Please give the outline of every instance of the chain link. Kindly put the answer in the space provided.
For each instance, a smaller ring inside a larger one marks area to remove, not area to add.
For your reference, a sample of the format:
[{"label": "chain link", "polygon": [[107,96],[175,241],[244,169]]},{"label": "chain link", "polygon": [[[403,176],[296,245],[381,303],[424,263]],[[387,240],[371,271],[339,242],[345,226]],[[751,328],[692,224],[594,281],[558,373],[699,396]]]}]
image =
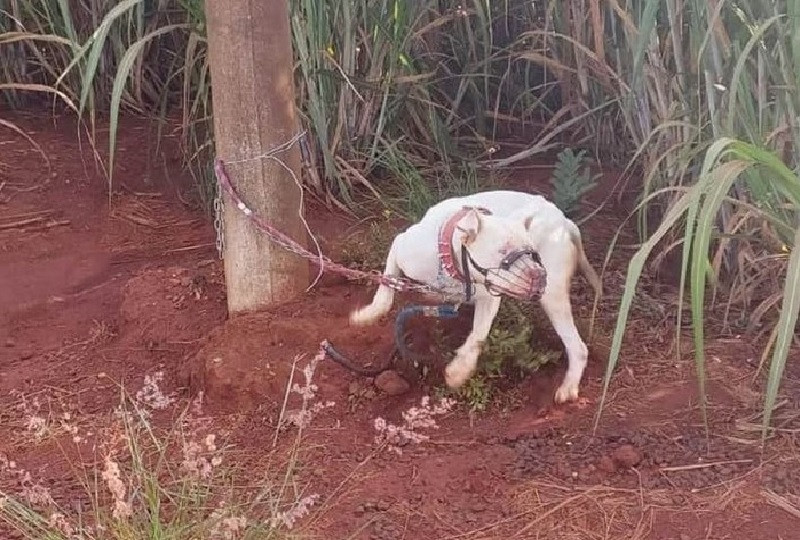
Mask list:
[{"label": "chain link", "polygon": [[219,188],[213,204],[215,217],[214,218],[214,227],[216,235],[215,241],[215,245],[220,259],[223,259],[225,246],[224,243],[224,222],[223,218],[224,204],[222,198],[222,190]]}]

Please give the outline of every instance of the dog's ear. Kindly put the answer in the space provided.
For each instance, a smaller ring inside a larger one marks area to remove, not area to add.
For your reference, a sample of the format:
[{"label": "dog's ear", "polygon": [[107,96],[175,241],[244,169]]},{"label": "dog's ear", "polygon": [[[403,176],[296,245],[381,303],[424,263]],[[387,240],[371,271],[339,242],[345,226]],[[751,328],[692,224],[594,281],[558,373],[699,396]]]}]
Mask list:
[{"label": "dog's ear", "polygon": [[477,208],[470,208],[466,216],[459,221],[456,228],[461,234],[460,240],[463,245],[468,245],[474,242],[482,227],[482,223],[480,213]]},{"label": "dog's ear", "polygon": [[534,218],[534,217],[535,216],[531,215],[525,218],[523,222],[524,227],[527,232],[529,230],[531,225]]}]

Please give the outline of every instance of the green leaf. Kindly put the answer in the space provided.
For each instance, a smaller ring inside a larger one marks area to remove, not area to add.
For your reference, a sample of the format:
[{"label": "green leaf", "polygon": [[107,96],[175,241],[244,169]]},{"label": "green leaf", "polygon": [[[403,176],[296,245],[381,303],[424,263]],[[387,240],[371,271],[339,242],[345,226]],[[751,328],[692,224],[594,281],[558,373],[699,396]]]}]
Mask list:
[{"label": "green leaf", "polygon": [[123,0],[108,12],[87,42],[86,45],[76,57],[76,59],[80,58],[86,50],[85,47],[91,43],[91,49],[87,61],[86,70],[83,76],[79,109],[82,113],[92,87],[93,80],[106,39],[114,21],[138,4],[144,0]]},{"label": "green leaf", "polygon": [[[695,359],[696,375],[698,380],[700,401],[704,423],[707,428],[707,399],[705,379],[704,324],[703,319],[705,304],[705,295],[706,273],[708,266],[708,254],[711,237],[718,211],[733,183],[743,171],[751,165],[749,161],[737,160],[724,163],[707,174],[708,181],[711,185],[702,209],[699,214],[695,236],[696,245],[693,254],[691,278],[691,297],[693,328],[695,341]],[[710,153],[710,159],[715,159],[714,155]]]},{"label": "green leaf", "polygon": [[619,360],[622,342],[630,309],[635,293],[635,289],[647,258],[653,249],[686,211],[690,203],[693,191],[680,197],[667,212],[658,228],[653,234],[632,257],[629,263],[626,276],[625,288],[620,302],[620,306],[603,384],[603,390],[594,425],[596,430],[604,406],[612,374]]},{"label": "green leaf", "polygon": [[787,272],[783,290],[783,297],[779,319],[776,326],[777,334],[766,389],[762,428],[762,445],[765,440],[776,401],[786,362],[794,334],[800,308],[800,248],[800,227],[795,231],[794,244],[789,260]]},{"label": "green leaf", "polygon": [[134,62],[144,46],[153,39],[159,36],[173,31],[177,29],[188,28],[190,24],[174,24],[161,27],[146,35],[130,46],[120,62],[113,84],[110,108],[109,147],[109,189],[111,186],[114,167],[114,158],[118,125],[119,112],[122,94]]}]

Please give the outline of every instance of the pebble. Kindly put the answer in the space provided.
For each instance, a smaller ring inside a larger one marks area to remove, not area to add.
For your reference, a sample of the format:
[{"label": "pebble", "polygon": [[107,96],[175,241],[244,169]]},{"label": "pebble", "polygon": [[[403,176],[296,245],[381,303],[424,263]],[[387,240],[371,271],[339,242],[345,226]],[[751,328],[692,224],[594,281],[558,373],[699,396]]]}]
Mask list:
[{"label": "pebble", "polygon": [[[667,465],[680,465],[742,459],[755,460],[752,449],[730,446],[719,440],[709,453],[706,437],[698,430],[686,429],[679,438],[645,431],[633,433],[618,432],[601,437],[575,435],[560,429],[549,429],[534,434],[501,441],[514,449],[516,456],[513,470],[520,477],[535,477],[544,474],[567,480],[573,478],[573,471],[584,482],[629,488],[670,489],[674,497],[672,501],[675,505],[684,504],[681,494],[722,482],[751,469],[755,464],[727,464],[693,470],[677,470],[662,474],[659,469]],[[763,485],[780,493],[800,494],[800,468],[788,463],[765,463],[761,481]],[[572,445],[565,444],[568,434]],[[641,474],[633,474],[634,466]],[[619,474],[626,470],[631,474]]]},{"label": "pebble", "polygon": [[613,456],[614,461],[622,467],[629,468],[636,466],[642,461],[642,454],[633,446],[629,444],[624,444],[615,450]]},{"label": "pebble", "polygon": [[15,340],[12,338],[8,338],[5,343],[5,346],[11,348],[15,346],[16,344]]},{"label": "pebble", "polygon": [[375,386],[389,396],[397,396],[406,393],[410,388],[410,384],[395,371],[393,370],[388,370],[383,372],[376,377],[374,382]]},{"label": "pebble", "polygon": [[612,474],[617,471],[617,466],[613,459],[607,455],[604,455],[600,460],[597,466],[597,468],[604,472]]}]

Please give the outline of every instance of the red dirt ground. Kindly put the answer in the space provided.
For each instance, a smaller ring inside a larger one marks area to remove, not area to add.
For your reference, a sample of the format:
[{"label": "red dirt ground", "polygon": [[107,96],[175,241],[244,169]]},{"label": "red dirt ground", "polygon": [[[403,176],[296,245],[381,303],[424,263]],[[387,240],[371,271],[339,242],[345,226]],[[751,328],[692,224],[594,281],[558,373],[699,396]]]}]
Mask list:
[{"label": "red dirt ground", "polygon": [[[606,291],[580,403],[554,407],[551,399],[564,365],[543,368],[500,396],[487,412],[471,414],[462,405],[440,419],[428,442],[404,447],[402,456],[374,447],[376,416],[400,424],[400,415],[435,390],[419,383],[403,396],[389,397],[332,362],[322,361],[315,375],[319,400],[336,402],[317,416],[306,431],[299,479],[326,502],[313,508],[301,531],[312,538],[497,538],[795,539],[800,522],[800,469],[798,465],[798,376],[791,368],[776,417],[781,429],[762,456],[755,442],[763,376],[755,376],[761,350],[735,334],[716,333],[708,343],[711,428],[708,441],[703,434],[690,349],[677,360],[672,348],[675,288],[645,278],[629,324],[622,363],[611,386],[605,411],[595,435],[591,430],[627,259],[634,250],[624,245],[616,251],[604,278]],[[380,361],[393,347],[389,322],[369,329],[347,327],[347,312],[370,298],[373,289],[328,276],[305,297],[261,313],[227,318],[221,263],[214,248],[214,230],[203,215],[181,204],[188,186],[173,157],[147,158],[153,144],[143,123],[124,121],[112,200],[71,120],[46,121],[14,116],[48,155],[51,169],[23,138],[3,132],[0,142],[0,457],[16,462],[65,501],[76,487],[67,462],[80,454],[63,435],[35,439],[26,421],[35,399],[51,416],[69,412],[90,435],[118,404],[120,382],[135,392],[148,374],[164,372],[160,387],[188,399],[198,389],[204,390],[204,416],[212,429],[225,436],[243,462],[259,468],[268,460],[291,363],[298,354],[311,358],[324,338],[364,360]],[[612,205],[583,227],[589,257],[598,270],[624,209]],[[337,259],[343,246],[340,240],[360,227],[315,205],[308,219],[327,253]],[[534,168],[517,172],[515,187],[546,191],[546,169]],[[591,307],[585,281],[576,277],[573,302],[583,328]],[[21,488],[13,475],[0,466],[0,490],[12,492]],[[542,325],[542,341],[559,347],[553,331]],[[28,225],[4,226],[38,217],[42,211],[51,213]],[[616,177],[607,174],[604,188],[612,187]],[[290,431],[279,436],[283,443],[295,437]]]}]

